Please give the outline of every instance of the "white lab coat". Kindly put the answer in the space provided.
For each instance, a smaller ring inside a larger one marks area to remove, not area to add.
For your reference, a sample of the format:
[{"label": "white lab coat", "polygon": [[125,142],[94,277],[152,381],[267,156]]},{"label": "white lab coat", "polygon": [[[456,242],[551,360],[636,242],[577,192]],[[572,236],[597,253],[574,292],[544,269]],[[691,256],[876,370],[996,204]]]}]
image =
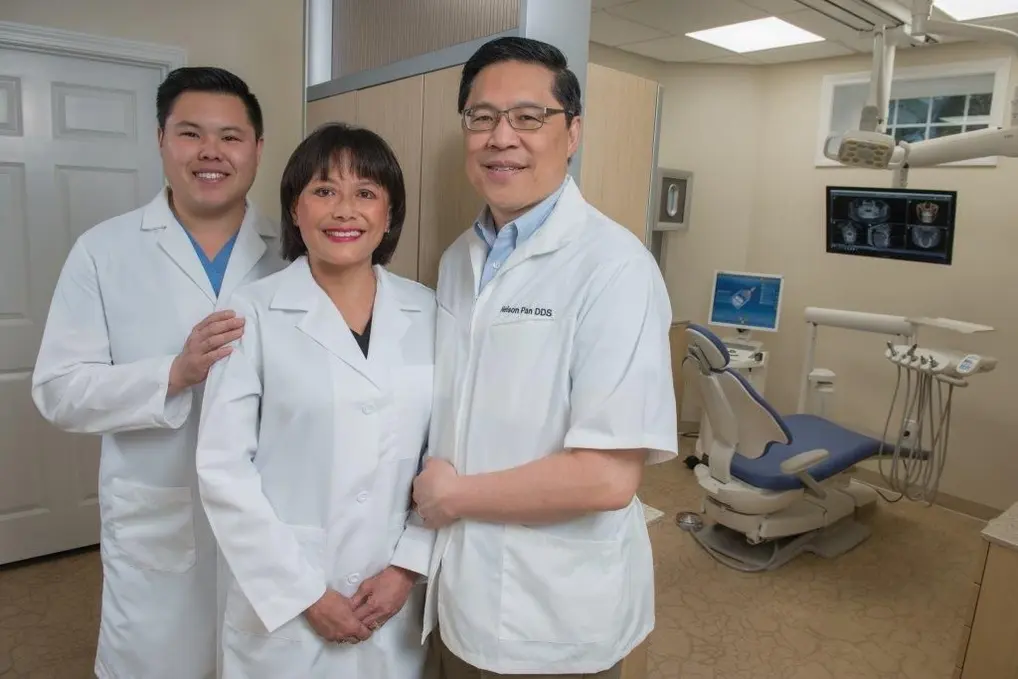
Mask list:
[{"label": "white lab coat", "polygon": [[[672,312],[662,277],[652,255],[631,233],[587,204],[570,178],[548,220],[513,252],[491,281],[476,295],[487,247],[469,230],[444,253],[439,271],[435,397],[429,453],[449,460],[461,474],[476,474],[516,467],[568,448],[614,449],[647,448],[651,465],[677,455],[677,427],[668,335]],[[641,503],[636,499],[626,508],[544,526],[505,525],[465,520],[439,531],[429,572],[424,632],[428,635],[437,623],[444,642],[454,654],[475,667],[502,674],[587,674],[604,670],[616,664],[647,636],[654,626],[653,559]]]},{"label": "white lab coat", "polygon": [[238,287],[282,268],[276,227],[261,217],[250,203],[238,234],[218,300],[188,236],[170,210],[164,189],[146,206],[94,226],[76,240],[64,264],[54,293],[33,376],[32,396],[43,417],[65,431],[102,435],[98,496],[101,518],[101,552],[104,576],[101,619],[95,670],[100,679],[209,679],[215,676],[217,550],[198,500],[194,457],[202,384],[167,399],[169,368],[195,324],[215,310],[229,308],[230,295]]},{"label": "white lab coat", "polygon": [[203,503],[230,571],[223,632],[223,679],[419,679],[426,655],[422,642],[423,586],[416,586],[406,605],[366,641],[355,645],[325,642],[301,614],[329,588],[351,598],[362,582],[392,564],[425,574],[435,534],[408,520],[412,487],[426,443],[431,409],[435,310],[433,291],[375,266],[378,283],[367,359],[337,309],[312,277],[305,257],[283,271],[243,289],[234,298],[238,311],[247,318],[246,331],[233,354],[214,368],[208,380],[197,449],[197,466]]}]

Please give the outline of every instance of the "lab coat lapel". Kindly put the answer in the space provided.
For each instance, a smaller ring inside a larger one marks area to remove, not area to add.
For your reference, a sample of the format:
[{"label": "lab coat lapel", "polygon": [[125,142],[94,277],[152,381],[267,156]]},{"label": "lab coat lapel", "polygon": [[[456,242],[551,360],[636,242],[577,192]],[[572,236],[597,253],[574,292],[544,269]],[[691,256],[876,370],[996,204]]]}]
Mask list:
[{"label": "lab coat lapel", "polygon": [[164,188],[156,198],[145,208],[142,221],[142,230],[161,230],[158,240],[159,245],[214,305],[216,298],[207,275],[200,262],[190,239],[170,209],[167,198],[168,189]]},{"label": "lab coat lapel", "polygon": [[285,309],[306,312],[297,324],[299,330],[364,377],[377,387],[381,387],[341,314],[327,295],[313,279],[306,257],[300,257],[285,270],[285,276],[270,305],[272,309]]},{"label": "lab coat lapel", "polygon": [[468,248],[471,270],[473,288],[472,288],[475,298],[480,290],[480,281],[483,274],[483,269],[488,253],[488,246],[479,238],[472,238]]},{"label": "lab coat lapel", "polygon": [[404,362],[402,351],[403,341],[413,322],[410,314],[422,311],[420,306],[401,298],[391,279],[392,275],[380,266],[375,266],[378,285],[374,307],[368,358],[369,371],[376,384],[388,383],[391,370]]},{"label": "lab coat lapel", "polygon": [[246,213],[230,256],[220,292],[220,299],[228,300],[234,289],[242,283],[267,250],[267,242],[276,244],[276,235],[270,223],[261,217],[254,205],[248,201]]},{"label": "lab coat lapel", "polygon": [[501,273],[506,272],[528,259],[558,250],[579,234],[586,219],[586,213],[589,207],[572,178],[570,177],[553,210],[545,222],[533,235],[511,253],[502,268]]}]

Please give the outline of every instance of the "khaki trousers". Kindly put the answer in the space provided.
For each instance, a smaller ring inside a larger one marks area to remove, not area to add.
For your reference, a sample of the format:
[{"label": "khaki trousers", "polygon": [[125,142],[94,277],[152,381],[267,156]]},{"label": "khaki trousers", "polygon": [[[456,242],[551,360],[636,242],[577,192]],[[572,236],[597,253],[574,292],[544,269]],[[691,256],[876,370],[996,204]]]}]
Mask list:
[{"label": "khaki trousers", "polygon": [[466,663],[450,652],[441,639],[440,631],[436,627],[429,636],[429,644],[425,675],[425,679],[510,679],[514,678],[525,679],[621,679],[621,661],[607,670],[592,674],[546,675],[504,675],[476,668]]}]

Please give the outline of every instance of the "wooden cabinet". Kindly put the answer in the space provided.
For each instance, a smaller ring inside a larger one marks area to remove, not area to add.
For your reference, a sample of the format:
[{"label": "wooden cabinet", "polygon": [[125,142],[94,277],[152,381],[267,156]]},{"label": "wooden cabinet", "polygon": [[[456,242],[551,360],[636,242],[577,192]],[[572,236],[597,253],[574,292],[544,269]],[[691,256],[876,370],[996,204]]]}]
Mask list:
[{"label": "wooden cabinet", "polygon": [[390,144],[402,167],[406,192],[406,212],[398,247],[388,268],[398,275],[417,280],[419,275],[418,262],[422,157],[421,148],[424,129],[423,124],[424,78],[420,76],[388,83],[357,92],[356,108],[357,114],[357,124],[371,129],[380,135]]},{"label": "wooden cabinet", "polygon": [[655,170],[656,120],[660,86],[657,82],[592,63],[588,67],[583,121],[580,187],[585,198],[600,211],[632,231],[648,246],[648,207]]},{"label": "wooden cabinet", "polygon": [[1018,590],[1013,583],[1018,582],[1018,546],[1004,546],[996,543],[984,542],[975,560],[970,601],[966,613],[966,623],[962,630],[955,674],[956,679],[1018,679]]},{"label": "wooden cabinet", "polygon": [[437,285],[438,268],[441,255],[463,231],[470,228],[484,206],[484,202],[467,179],[464,166],[465,158],[461,119],[456,109],[461,67],[457,66],[424,75],[424,139],[422,149],[422,159],[420,244],[418,254],[420,282],[433,288]]},{"label": "wooden cabinet", "polygon": [[684,391],[683,368],[683,361],[686,355],[688,346],[688,337],[686,333],[688,322],[680,320],[672,323],[669,334],[671,365],[676,407],[676,422],[681,423],[682,402]]}]

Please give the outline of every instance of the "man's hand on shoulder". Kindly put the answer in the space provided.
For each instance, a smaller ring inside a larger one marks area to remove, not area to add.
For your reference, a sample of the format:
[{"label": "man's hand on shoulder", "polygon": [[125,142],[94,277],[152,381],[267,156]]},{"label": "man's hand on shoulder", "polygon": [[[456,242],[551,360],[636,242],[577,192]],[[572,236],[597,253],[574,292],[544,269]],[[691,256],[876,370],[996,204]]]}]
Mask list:
[{"label": "man's hand on shoulder", "polygon": [[171,397],[190,387],[203,382],[207,377],[212,365],[217,361],[229,355],[231,351],[230,343],[242,337],[245,319],[236,317],[235,311],[221,310],[209,315],[195,326],[189,335],[181,352],[174,360],[170,369],[168,393]]}]

